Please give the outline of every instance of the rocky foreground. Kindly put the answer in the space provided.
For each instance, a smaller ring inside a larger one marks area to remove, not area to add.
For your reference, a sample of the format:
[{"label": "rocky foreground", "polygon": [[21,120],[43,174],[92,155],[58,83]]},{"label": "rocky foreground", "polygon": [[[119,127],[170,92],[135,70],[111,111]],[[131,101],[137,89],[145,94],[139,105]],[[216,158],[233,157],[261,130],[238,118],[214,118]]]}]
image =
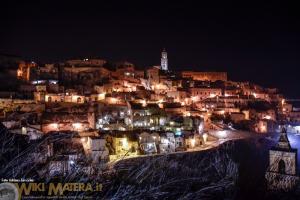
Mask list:
[{"label": "rocky foreground", "polygon": [[[262,136],[248,137],[239,137],[229,141],[226,141],[218,146],[210,149],[199,151],[177,153],[165,155],[147,156],[121,160],[111,167],[95,176],[87,176],[82,173],[80,168],[76,173],[55,179],[47,178],[40,178],[30,175],[35,173],[29,173],[29,177],[33,178],[38,182],[61,182],[65,183],[78,182],[83,183],[87,182],[103,184],[103,192],[92,193],[78,192],[73,194],[78,200],[88,196],[93,199],[182,199],[253,199],[257,200],[262,199],[300,199],[300,187],[294,191],[287,193],[271,193],[266,191],[265,172],[268,166],[268,151],[277,141]],[[29,170],[28,165],[15,167],[11,164],[8,171],[17,174]],[[25,158],[17,157],[24,161],[29,160],[24,151]],[[228,137],[233,133],[226,133]],[[3,155],[1,158],[5,164]],[[252,134],[250,133],[241,133],[244,134]],[[3,173],[7,174],[5,170]]]},{"label": "rocky foreground", "polygon": [[97,196],[97,198],[110,199],[296,199],[300,198],[298,190],[287,193],[274,193],[267,192],[264,177],[265,171],[268,165],[268,149],[273,145],[272,141],[262,138],[251,138],[226,142],[218,147],[204,151],[165,155],[149,157],[135,158],[121,161],[114,166],[114,172],[109,181],[104,184],[104,190],[101,196]]}]

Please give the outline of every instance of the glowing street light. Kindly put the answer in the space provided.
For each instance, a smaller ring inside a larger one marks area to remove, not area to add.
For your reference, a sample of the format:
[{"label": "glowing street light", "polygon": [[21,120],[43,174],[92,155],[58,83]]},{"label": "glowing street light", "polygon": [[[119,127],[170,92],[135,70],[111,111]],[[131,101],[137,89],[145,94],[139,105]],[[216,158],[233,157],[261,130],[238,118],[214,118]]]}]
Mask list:
[{"label": "glowing street light", "polygon": [[221,130],[216,132],[216,136],[220,139],[224,139],[228,137],[227,131],[225,130]]},{"label": "glowing street light", "polygon": [[146,100],[142,100],[142,106],[145,107],[147,106],[147,104]]},{"label": "glowing street light", "polygon": [[158,103],[163,103],[164,101],[165,100],[161,99],[156,102]]},{"label": "glowing street light", "polygon": [[27,133],[27,128],[26,127],[22,127],[21,131],[23,135],[26,135]]},{"label": "glowing street light", "polygon": [[123,138],[122,141],[123,141],[122,144],[123,148],[127,149],[128,147],[128,143],[127,138]]},{"label": "glowing street light", "polygon": [[202,137],[203,137],[204,144],[207,142],[208,134],[206,133],[204,133]]},{"label": "glowing street light", "polygon": [[117,98],[112,97],[111,99],[111,103],[114,104],[116,104],[118,100]]},{"label": "glowing street light", "polygon": [[81,128],[81,123],[73,123],[72,125],[75,130],[77,130]]},{"label": "glowing street light", "polygon": [[197,96],[192,96],[191,99],[193,102],[197,100]]},{"label": "glowing street light", "polygon": [[86,142],[86,138],[84,137],[82,137],[81,140],[82,143]]},{"label": "glowing street light", "polygon": [[101,93],[99,94],[98,95],[98,99],[101,100],[105,99],[105,97],[106,93]]},{"label": "glowing street light", "polygon": [[58,123],[52,123],[51,126],[52,128],[57,130],[59,127]]}]

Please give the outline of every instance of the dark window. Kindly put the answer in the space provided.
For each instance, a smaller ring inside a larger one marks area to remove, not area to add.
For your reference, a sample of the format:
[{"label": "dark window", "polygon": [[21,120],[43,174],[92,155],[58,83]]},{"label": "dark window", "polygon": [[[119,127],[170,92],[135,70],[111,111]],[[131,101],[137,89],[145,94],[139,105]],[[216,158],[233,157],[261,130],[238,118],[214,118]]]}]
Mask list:
[{"label": "dark window", "polygon": [[285,174],[285,162],[282,160],[280,160],[278,164],[278,172],[282,174]]},{"label": "dark window", "polygon": [[132,153],[136,152],[136,150],[134,146],[132,146],[130,150],[131,150],[131,154]]}]

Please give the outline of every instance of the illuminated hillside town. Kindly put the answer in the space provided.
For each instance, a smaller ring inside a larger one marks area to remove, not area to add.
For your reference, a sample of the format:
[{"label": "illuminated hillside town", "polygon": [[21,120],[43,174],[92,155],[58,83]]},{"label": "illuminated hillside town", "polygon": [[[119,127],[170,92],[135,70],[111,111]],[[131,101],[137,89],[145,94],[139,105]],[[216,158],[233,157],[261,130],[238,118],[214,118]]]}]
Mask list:
[{"label": "illuminated hillside town", "polygon": [[[299,180],[297,173],[297,150],[291,147],[286,131],[295,135],[300,135],[300,110],[291,103],[275,88],[267,88],[253,83],[249,80],[242,82],[230,81],[230,74],[222,72],[201,71],[200,67],[190,71],[173,71],[168,58],[167,49],[161,51],[161,61],[160,65],[145,67],[136,66],[128,61],[114,62],[96,58],[88,58],[68,60],[57,63],[49,63],[45,64],[25,60],[9,55],[1,55],[1,62],[3,66],[9,66],[5,72],[8,80],[13,80],[13,84],[7,85],[0,93],[1,129],[1,137],[12,137],[16,140],[20,140],[24,146],[32,146],[31,151],[26,156],[26,162],[11,163],[8,167],[13,167],[17,165],[30,165],[35,166],[35,175],[45,177],[67,176],[79,168],[87,176],[97,176],[102,170],[112,166],[123,160],[145,157],[190,153],[212,149],[228,141],[254,137],[263,137],[270,132],[276,132],[280,134],[279,142],[269,151],[269,166],[265,176],[270,190],[292,190]],[[11,170],[7,175],[25,173]]]}]

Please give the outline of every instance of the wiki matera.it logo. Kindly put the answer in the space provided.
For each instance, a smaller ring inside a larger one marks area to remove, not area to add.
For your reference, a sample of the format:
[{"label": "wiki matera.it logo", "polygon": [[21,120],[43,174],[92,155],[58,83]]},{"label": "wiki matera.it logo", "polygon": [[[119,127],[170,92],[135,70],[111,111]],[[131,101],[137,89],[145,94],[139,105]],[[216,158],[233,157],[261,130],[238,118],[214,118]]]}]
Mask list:
[{"label": "wiki matera.it logo", "polygon": [[12,183],[0,183],[0,200],[18,200],[19,198],[19,193],[17,187]]}]

